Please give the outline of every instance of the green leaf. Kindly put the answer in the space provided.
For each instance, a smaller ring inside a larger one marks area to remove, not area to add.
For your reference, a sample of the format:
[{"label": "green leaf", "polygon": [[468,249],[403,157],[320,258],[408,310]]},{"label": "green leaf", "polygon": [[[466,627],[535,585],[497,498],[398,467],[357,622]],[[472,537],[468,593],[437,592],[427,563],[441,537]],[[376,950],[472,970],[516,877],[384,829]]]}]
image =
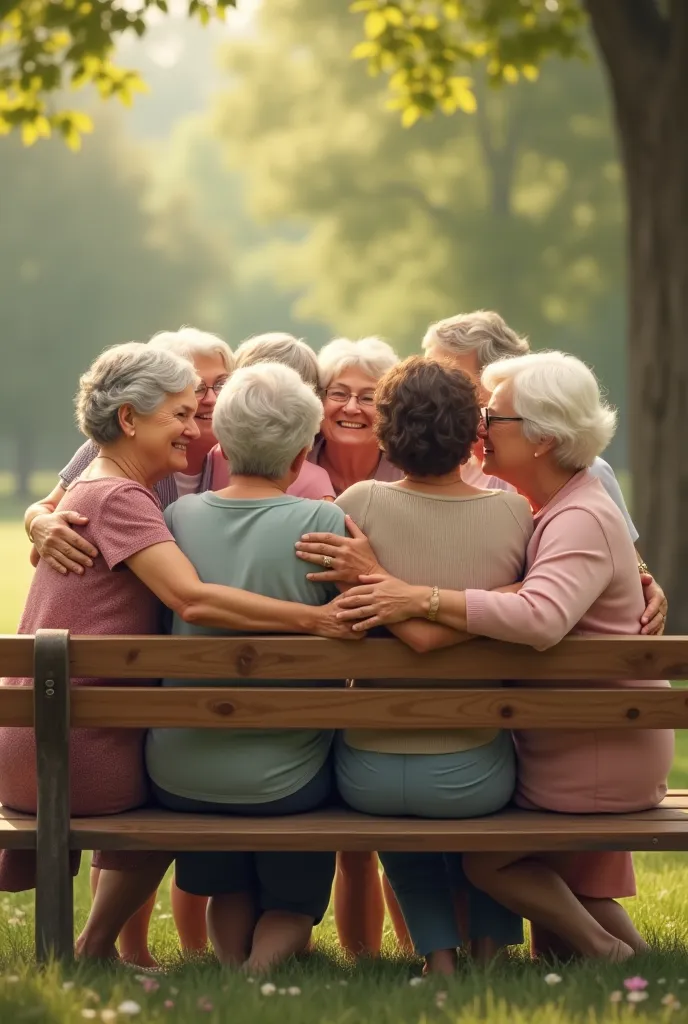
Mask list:
[{"label": "green leaf", "polygon": [[413,103],[412,105],[405,107],[402,113],[401,122],[405,128],[409,128],[413,126],[421,116],[421,108]]},{"label": "green leaf", "polygon": [[387,21],[383,13],[379,11],[371,11],[365,18],[364,26],[366,35],[371,39],[375,39],[384,33],[387,27]]}]

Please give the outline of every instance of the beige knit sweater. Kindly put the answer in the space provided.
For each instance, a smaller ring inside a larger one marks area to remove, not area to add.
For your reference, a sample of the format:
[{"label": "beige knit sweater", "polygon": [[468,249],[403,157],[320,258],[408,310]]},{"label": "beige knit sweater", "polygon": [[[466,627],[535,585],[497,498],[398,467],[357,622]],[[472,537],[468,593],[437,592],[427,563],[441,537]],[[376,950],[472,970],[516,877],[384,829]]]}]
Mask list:
[{"label": "beige knit sweater", "polygon": [[[492,490],[463,497],[436,496],[402,488],[396,483],[384,483],[371,480],[358,483],[343,493],[336,502],[367,535],[380,563],[388,572],[409,583],[458,590],[474,589],[489,590],[519,581],[523,572],[526,548],[533,529],[531,512],[527,500],[514,493]],[[468,750],[488,743],[497,735],[496,730],[458,728],[445,731],[346,730],[346,743],[358,749],[390,753],[433,754]],[[423,684],[432,687],[436,681],[426,679]]]}]

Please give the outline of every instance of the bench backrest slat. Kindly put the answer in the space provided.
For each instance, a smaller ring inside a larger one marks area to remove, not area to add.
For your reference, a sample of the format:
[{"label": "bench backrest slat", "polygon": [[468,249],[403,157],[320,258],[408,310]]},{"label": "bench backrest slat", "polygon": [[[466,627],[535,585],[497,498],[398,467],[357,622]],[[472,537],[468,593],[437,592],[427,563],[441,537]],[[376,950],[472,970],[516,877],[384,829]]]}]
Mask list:
[{"label": "bench backrest slat", "polygon": [[[210,637],[70,637],[70,669],[72,677],[140,678],[196,678],[326,680],[346,678],[373,679],[458,680],[462,679],[553,680],[688,679],[688,637],[570,637],[544,653],[525,646],[481,639],[456,647],[419,656],[397,640],[372,640],[356,643],[307,637],[265,637],[255,636],[214,638]],[[0,637],[0,676],[32,676],[33,637]]]}]

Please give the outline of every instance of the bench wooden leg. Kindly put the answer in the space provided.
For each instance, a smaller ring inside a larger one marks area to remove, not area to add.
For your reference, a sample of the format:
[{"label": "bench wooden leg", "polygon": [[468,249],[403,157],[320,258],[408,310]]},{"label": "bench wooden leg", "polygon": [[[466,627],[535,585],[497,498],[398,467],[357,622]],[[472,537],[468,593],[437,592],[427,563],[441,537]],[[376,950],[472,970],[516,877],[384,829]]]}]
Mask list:
[{"label": "bench wooden leg", "polygon": [[37,765],[37,833],[35,931],[36,955],[40,963],[51,959],[72,960],[74,949],[73,918],[73,884],[70,862],[70,780],[69,757],[70,703],[69,635],[67,630],[38,630],[35,639],[34,666],[34,713]]}]

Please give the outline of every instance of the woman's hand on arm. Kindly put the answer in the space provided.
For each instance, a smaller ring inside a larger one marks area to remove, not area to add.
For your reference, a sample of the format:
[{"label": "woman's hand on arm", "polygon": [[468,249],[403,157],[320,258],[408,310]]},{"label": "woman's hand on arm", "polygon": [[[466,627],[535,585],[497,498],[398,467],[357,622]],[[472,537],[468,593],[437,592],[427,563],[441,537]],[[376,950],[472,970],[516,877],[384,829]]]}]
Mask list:
[{"label": "woman's hand on arm", "polygon": [[39,558],[44,560],[54,569],[62,574],[70,572],[82,574],[85,568],[92,566],[93,560],[98,554],[98,550],[70,526],[83,526],[87,524],[88,518],[72,511],[66,510],[54,511],[65,492],[64,488],[58,483],[51,493],[42,500],[31,505],[26,511],[24,520],[26,532],[33,544],[31,559],[32,564],[36,565]]},{"label": "woman's hand on arm", "polygon": [[641,619],[641,633],[645,635],[660,635],[664,634],[668,605],[667,599],[663,590],[650,573],[641,573],[640,577],[646,606]]},{"label": "woman's hand on arm", "polygon": [[[354,623],[353,630],[368,629],[381,625],[388,626],[411,619],[427,619],[433,588],[408,584],[393,577],[376,576],[361,577],[361,585],[350,589],[335,600],[341,609],[340,618]],[[436,622],[462,634],[466,633],[466,618],[465,595],[461,592],[440,590]]]},{"label": "woman's hand on arm", "polygon": [[355,523],[351,517],[346,515],[346,526],[351,536],[346,537],[331,533],[317,533],[305,534],[296,545],[296,557],[322,568],[325,558],[331,558],[331,568],[307,575],[312,582],[324,583],[330,582],[356,584],[362,575],[385,575],[367,538]]},{"label": "woman's hand on arm", "polygon": [[173,541],[152,544],[128,558],[126,564],[156,596],[186,622],[239,631],[309,634],[336,639],[360,639],[358,632],[354,633],[349,624],[338,619],[336,603],[316,607],[278,600],[235,588],[201,582],[193,565]]}]

